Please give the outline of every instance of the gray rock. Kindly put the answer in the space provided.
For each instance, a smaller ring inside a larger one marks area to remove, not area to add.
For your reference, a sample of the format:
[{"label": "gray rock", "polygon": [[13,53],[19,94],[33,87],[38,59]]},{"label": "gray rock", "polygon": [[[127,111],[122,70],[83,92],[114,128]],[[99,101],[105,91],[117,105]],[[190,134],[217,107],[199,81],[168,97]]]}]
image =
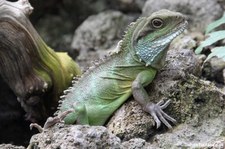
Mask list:
[{"label": "gray rock", "polygon": [[122,149],[155,149],[157,148],[150,147],[150,143],[149,143],[144,140],[140,138],[134,138],[136,139],[131,139],[128,141],[123,142],[121,146]]},{"label": "gray rock", "polygon": [[72,21],[62,21],[62,17],[60,16],[49,15],[42,18],[41,18],[37,24],[35,26],[43,39],[48,45],[56,51],[60,51],[69,52],[71,48],[70,45],[72,41],[73,33],[72,33],[74,28],[73,23]]},{"label": "gray rock", "polygon": [[162,148],[171,148],[176,149],[185,148],[192,149],[207,148],[224,149],[225,147],[225,140],[224,136],[225,128],[224,126],[225,120],[224,112],[221,115],[216,118],[210,118],[203,121],[202,120],[202,124],[196,127],[196,126],[191,125],[191,123],[186,123],[182,124],[177,127],[174,128],[171,132],[162,134],[157,134],[154,138],[152,142],[151,146],[159,146]]},{"label": "gray rock", "polygon": [[21,146],[17,146],[10,144],[0,144],[0,149],[25,149],[25,147]]},{"label": "gray rock", "polygon": [[130,12],[132,13],[137,12],[141,12],[142,9],[146,1],[147,0],[112,0],[114,1],[108,0],[111,6],[110,6],[111,8],[119,10],[123,12]]},{"label": "gray rock", "polygon": [[108,132],[106,128],[102,126],[98,126],[76,125],[71,125],[63,126],[65,125],[59,123],[52,128],[49,129],[43,132],[33,136],[30,141],[30,143],[29,147],[32,148],[38,148],[42,149],[47,148],[56,149],[60,148],[65,149],[70,149],[74,148],[81,149],[79,148],[90,149],[96,149],[96,148],[100,149],[111,148],[115,149],[120,147],[121,142],[119,138],[109,132]]},{"label": "gray rock", "polygon": [[78,59],[83,60],[88,58],[89,60],[89,57],[87,57],[87,52],[91,51],[102,50],[108,49],[112,47],[112,45],[116,46],[117,43],[121,37],[125,28],[130,21],[129,17],[128,17],[120,12],[116,11],[107,11],[99,14],[88,17],[77,29],[75,32],[74,37],[72,43],[72,49],[73,49],[80,52]]},{"label": "gray rock", "polygon": [[222,58],[212,57],[212,58],[208,60],[208,61],[204,63],[203,72],[203,76],[209,80],[218,82],[219,83],[225,84],[225,80],[224,71],[223,71],[225,68],[225,62]]},{"label": "gray rock", "polygon": [[184,14],[189,18],[190,28],[191,30],[195,30],[201,31],[205,30],[205,27],[210,23],[221,16],[222,16],[223,10],[219,4],[218,5],[217,1],[207,0],[161,0],[154,1],[156,0],[148,0],[145,4],[144,8],[143,9],[143,15],[145,16],[149,15],[153,12],[162,9],[167,9],[180,12]]},{"label": "gray rock", "polygon": [[154,120],[150,117],[148,113],[144,112],[141,107],[136,101],[132,100],[131,100],[122,105],[122,107],[118,110],[117,110],[109,122],[108,121],[107,127],[112,133],[117,135],[121,140],[126,141],[133,138],[141,138],[145,139],[149,138],[149,135],[153,135],[153,131],[152,129],[154,125]]}]

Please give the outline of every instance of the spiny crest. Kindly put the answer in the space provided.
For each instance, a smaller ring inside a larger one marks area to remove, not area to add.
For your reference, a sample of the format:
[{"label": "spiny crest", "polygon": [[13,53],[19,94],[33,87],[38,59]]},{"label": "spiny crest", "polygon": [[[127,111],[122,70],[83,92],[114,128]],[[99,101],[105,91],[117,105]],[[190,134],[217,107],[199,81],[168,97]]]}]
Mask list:
[{"label": "spiny crest", "polygon": [[[73,89],[73,87],[68,87],[67,89],[63,91],[63,95],[60,96],[60,100],[57,102],[59,103],[58,107],[59,109],[60,105],[66,97],[66,95],[70,93]],[[72,80],[71,83],[72,81],[72,86],[78,82],[81,77],[82,76],[76,76],[75,77],[74,76]]]},{"label": "spiny crest", "polygon": [[143,21],[143,17],[139,17],[141,18],[138,18],[136,22],[131,22],[128,26],[124,32],[123,39],[118,42],[117,47],[113,51],[109,53],[109,56],[112,56],[117,54],[122,51],[124,50],[122,49],[126,49],[127,46],[127,44],[128,46],[131,41],[131,39],[133,32],[138,24],[139,24],[139,21],[140,23],[142,19]]},{"label": "spiny crest", "polygon": [[107,57],[105,57],[102,59],[93,61],[93,65],[92,66],[87,68],[83,73],[81,76],[77,76],[73,77],[72,81],[70,82],[72,82],[72,86],[67,88],[67,89],[63,91],[63,95],[61,97],[60,95],[60,100],[58,101],[59,105],[58,105],[57,109],[60,110],[61,105],[63,101],[67,98],[67,95],[73,92],[74,88],[75,85],[78,84],[79,81],[85,76],[89,74],[100,65],[104,63],[106,61]]},{"label": "spiny crest", "polygon": [[123,38],[120,44],[120,51],[122,51],[122,49],[126,49],[126,48],[129,44],[131,42],[131,38],[133,33],[137,26],[143,19],[143,17],[139,17],[141,18],[138,18],[136,22],[129,23],[131,24],[129,25],[128,26],[126,30],[124,36],[123,34]]},{"label": "spiny crest", "polygon": [[108,56],[103,56],[105,57],[97,60],[92,61],[92,66],[91,66],[84,70],[83,75],[82,73],[81,78],[89,74],[98,67],[106,62],[108,58]]}]

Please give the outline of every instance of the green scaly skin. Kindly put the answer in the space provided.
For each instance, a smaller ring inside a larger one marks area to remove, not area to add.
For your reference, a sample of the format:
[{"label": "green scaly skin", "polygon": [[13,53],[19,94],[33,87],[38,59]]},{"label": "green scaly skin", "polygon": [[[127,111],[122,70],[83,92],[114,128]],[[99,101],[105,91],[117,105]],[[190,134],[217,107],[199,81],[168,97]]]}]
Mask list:
[{"label": "green scaly skin", "polygon": [[[156,104],[149,102],[149,98],[147,93],[144,88],[146,86],[151,83],[155,76],[157,71],[163,66],[169,45],[174,38],[183,32],[187,25],[187,22],[182,14],[166,10],[162,10],[152,14],[151,16],[138,19],[138,20],[130,25],[122,41],[119,46],[119,50],[108,57],[92,68],[89,69],[82,77],[75,81],[72,87],[65,91],[65,95],[61,97],[62,99],[59,109],[56,113],[58,116],[56,117],[57,121],[64,119],[66,124],[72,124],[76,123],[79,124],[104,125],[110,116],[133,94],[135,100],[142,106],[144,110],[152,115],[156,123],[157,129],[163,122],[168,128],[172,128],[168,121],[175,122],[177,121],[162,111],[165,108],[169,105],[170,101],[165,102],[161,101]],[[55,123],[55,119],[46,122],[45,128]]]}]

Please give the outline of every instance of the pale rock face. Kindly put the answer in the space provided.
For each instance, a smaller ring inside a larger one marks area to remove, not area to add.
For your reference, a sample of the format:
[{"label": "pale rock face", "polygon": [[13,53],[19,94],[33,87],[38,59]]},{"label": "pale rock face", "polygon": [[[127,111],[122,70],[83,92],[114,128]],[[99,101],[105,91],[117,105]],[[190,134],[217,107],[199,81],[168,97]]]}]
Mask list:
[{"label": "pale rock face", "polygon": [[223,10],[221,6],[219,5],[217,1],[207,0],[160,0],[154,1],[156,0],[147,0],[142,10],[143,16],[147,16],[156,11],[163,9],[167,9],[180,12],[187,16],[189,24],[189,28],[194,31],[204,31],[206,26],[213,21],[217,19],[221,16],[222,16]]}]

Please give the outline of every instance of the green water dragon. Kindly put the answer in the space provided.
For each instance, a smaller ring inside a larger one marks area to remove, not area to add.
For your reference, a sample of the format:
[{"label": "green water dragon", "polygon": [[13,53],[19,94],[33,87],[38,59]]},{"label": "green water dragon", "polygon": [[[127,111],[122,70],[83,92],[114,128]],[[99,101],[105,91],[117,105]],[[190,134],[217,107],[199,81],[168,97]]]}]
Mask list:
[{"label": "green water dragon", "polygon": [[147,93],[144,88],[146,86],[151,83],[159,69],[163,67],[168,48],[172,40],[183,32],[187,26],[187,22],[184,15],[177,12],[173,12],[168,10],[161,10],[152,14],[148,17],[140,17],[137,21],[130,24],[122,40],[119,44],[115,52],[92,67],[76,80],[73,80],[73,85],[69,89],[65,90],[60,104],[56,113],[57,117],[48,119],[44,127],[45,129],[60,120],[64,120],[66,124],[76,124],[104,125],[111,115],[132,95],[137,102],[142,106],[144,111],[148,112],[153,118],[156,123],[157,129],[163,122],[168,128],[172,128],[171,124],[168,121],[175,123],[175,119],[171,117],[163,111],[170,103],[170,100],[165,102],[161,101],[155,104],[151,102]]}]

